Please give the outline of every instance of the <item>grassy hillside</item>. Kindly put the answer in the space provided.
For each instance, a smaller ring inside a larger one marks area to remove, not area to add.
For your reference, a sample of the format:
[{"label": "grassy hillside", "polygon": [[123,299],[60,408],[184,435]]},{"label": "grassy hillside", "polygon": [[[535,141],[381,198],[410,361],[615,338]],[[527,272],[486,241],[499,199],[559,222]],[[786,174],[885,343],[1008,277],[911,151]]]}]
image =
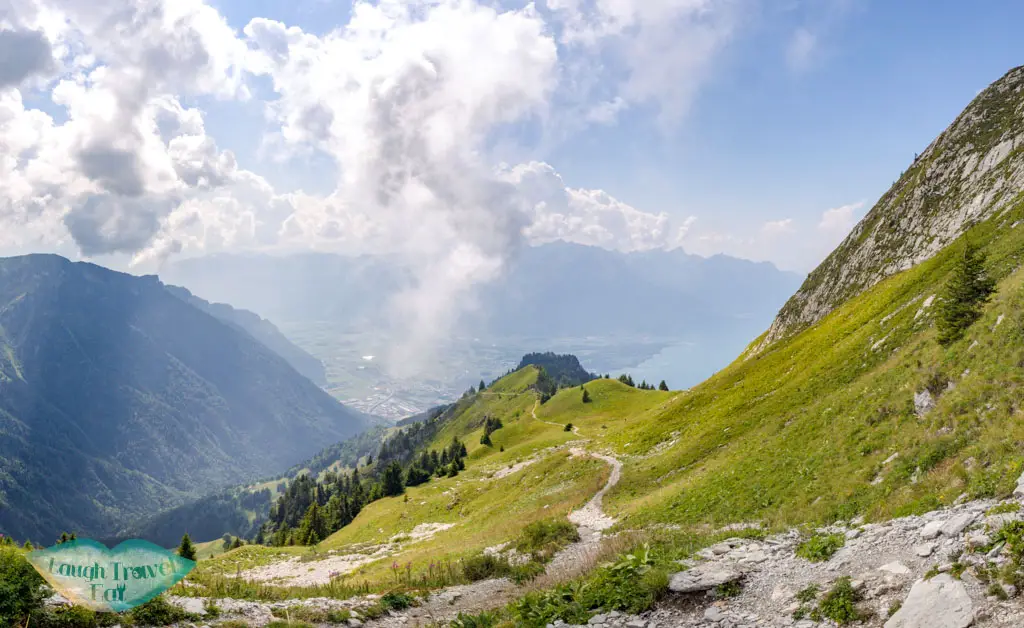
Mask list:
[{"label": "grassy hillside", "polygon": [[[964,492],[972,497],[1008,493],[1024,465],[1024,425],[1020,413],[1024,352],[1021,256],[1024,252],[1024,208],[1019,200],[1011,209],[972,228],[963,236],[984,246],[993,275],[999,279],[999,292],[965,338],[945,349],[937,345],[933,323],[937,308],[933,299],[947,279],[959,242],[919,266],[895,276],[840,307],[818,325],[755,356],[746,356],[660,411],[610,424],[608,443],[627,457],[625,478],[605,502],[631,526],[658,520],[680,524],[725,523],[753,519],[779,524],[835,520],[861,513],[878,518],[928,510],[951,502]],[[936,408],[918,417],[913,394],[929,388],[939,396]]]},{"label": "grassy hillside", "polygon": [[[771,528],[821,523],[863,515],[873,520],[930,510],[960,498],[1008,495],[1024,466],[1024,425],[1020,412],[1024,391],[1024,269],[1024,203],[1020,199],[1009,210],[971,228],[963,237],[982,246],[999,290],[980,319],[956,344],[940,347],[934,326],[939,294],[949,275],[960,241],[921,265],[887,279],[837,309],[820,323],[759,353],[747,353],[710,380],[688,391],[643,391],[604,378],[587,383],[588,403],[579,387],[563,389],[543,405],[538,402],[536,367],[525,368],[458,402],[428,447],[441,447],[455,435],[468,445],[467,469],[454,478],[436,478],[399,496],[367,504],[354,521],[315,547],[247,547],[202,562],[193,581],[212,584],[216,576],[295,557],[312,562],[330,555],[367,554],[345,581],[381,591],[395,585],[394,562],[422,574],[430,565],[459,560],[517,537],[529,522],[562,517],[587,501],[608,478],[608,465],[589,457],[572,457],[566,444],[615,455],[624,465],[621,481],[605,496],[604,510],[617,519],[617,529],[656,531],[668,524],[689,548],[721,525],[754,521]],[[486,417],[500,418],[504,426],[491,434],[492,447],[479,444]],[[915,408],[914,395],[928,389],[936,402],[932,409]],[[289,593],[352,595],[352,589],[315,589],[289,589]],[[437,533],[416,537],[426,523],[438,527]]]}]

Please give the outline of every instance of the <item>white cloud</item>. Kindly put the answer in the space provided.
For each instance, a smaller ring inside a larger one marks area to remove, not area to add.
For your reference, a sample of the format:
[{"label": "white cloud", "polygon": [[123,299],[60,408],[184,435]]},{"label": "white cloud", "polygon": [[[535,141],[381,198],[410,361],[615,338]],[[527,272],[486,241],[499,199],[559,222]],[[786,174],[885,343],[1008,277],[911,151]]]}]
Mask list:
[{"label": "white cloud", "polygon": [[659,248],[670,249],[680,246],[695,219],[691,217],[677,223],[664,213],[654,214],[641,211],[616,199],[604,191],[568,188],[553,167],[543,162],[533,162],[505,169],[503,179],[514,184],[517,192],[531,209],[531,220],[524,233],[531,243],[538,244],[561,240],[626,252],[647,250]]},{"label": "white cloud", "polygon": [[[5,250],[74,244],[83,255],[127,254],[140,267],[157,266],[171,254],[247,249],[375,250],[397,254],[414,272],[417,282],[395,302],[396,328],[407,336],[394,344],[410,352],[389,362],[411,366],[453,325],[476,285],[494,277],[519,245],[562,239],[626,251],[679,247],[694,222],[641,211],[600,190],[568,188],[551,165],[528,160],[517,166],[501,166],[492,147],[519,128],[532,126],[547,138],[615,122],[628,108],[649,104],[664,122],[675,123],[684,115],[719,51],[732,38],[744,0],[551,0],[505,8],[480,0],[355,0],[349,22],[321,35],[257,16],[239,33],[204,0],[25,0],[0,7],[0,52],[16,40],[19,56],[0,59],[0,245]],[[320,195],[278,193],[260,174],[240,168],[235,155],[219,146],[195,100],[206,98],[245,100],[262,96],[269,128],[252,130],[279,161],[315,152],[337,165],[333,193]],[[24,106],[47,95],[60,117]]]},{"label": "white cloud", "polygon": [[865,203],[862,201],[829,209],[823,212],[821,219],[818,225],[819,230],[830,235],[844,237],[848,233],[857,222],[856,213],[864,207]]},{"label": "white cloud", "polygon": [[772,236],[789,233],[793,233],[795,231],[792,218],[766,222],[761,229],[765,235]]}]

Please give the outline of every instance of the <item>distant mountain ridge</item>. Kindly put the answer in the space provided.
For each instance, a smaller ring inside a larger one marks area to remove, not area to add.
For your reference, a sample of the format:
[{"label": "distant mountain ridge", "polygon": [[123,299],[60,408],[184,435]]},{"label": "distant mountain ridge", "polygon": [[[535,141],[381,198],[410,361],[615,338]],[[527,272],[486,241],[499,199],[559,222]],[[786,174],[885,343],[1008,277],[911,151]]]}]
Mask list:
[{"label": "distant mountain ridge", "polygon": [[135,518],[144,518],[198,495],[253,478],[277,474],[331,442],[337,442],[363,429],[365,422],[287,364],[285,360],[236,326],[229,325],[173,295],[154,277],[137,277],[48,254],[0,259],[0,528],[5,534],[46,541],[64,529],[95,536],[111,535]]},{"label": "distant mountain ridge", "polygon": [[[627,254],[584,245],[558,242],[522,250],[499,279],[483,287],[479,295],[480,311],[466,320],[474,332],[503,335],[558,336],[655,334],[664,335],[727,333],[748,340],[758,333],[800,283],[800,275],[779,270],[772,265],[722,256],[703,258],[678,249],[670,251],[659,250]],[[329,320],[345,322],[359,329],[376,324],[389,306],[387,299],[412,281],[404,270],[384,257],[353,257],[316,253],[275,257],[260,255],[219,255],[175,261],[161,275],[165,281],[182,285],[203,298],[230,303],[279,322]]]},{"label": "distant mountain ridge", "polygon": [[248,310],[238,309],[224,303],[211,303],[194,295],[188,289],[177,286],[167,285],[166,289],[183,300],[229,324],[239,328],[251,335],[283,358],[298,372],[320,386],[325,386],[327,382],[324,366],[321,361],[290,342],[273,323]]}]

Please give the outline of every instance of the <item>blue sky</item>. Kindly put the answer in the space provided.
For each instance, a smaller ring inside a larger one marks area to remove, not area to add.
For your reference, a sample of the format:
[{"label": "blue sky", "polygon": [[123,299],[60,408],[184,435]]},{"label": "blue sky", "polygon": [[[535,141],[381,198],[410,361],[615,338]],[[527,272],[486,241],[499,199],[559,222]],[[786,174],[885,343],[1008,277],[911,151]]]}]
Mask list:
[{"label": "blue sky", "polygon": [[[1024,60],[1024,42],[1018,26],[1024,22],[1024,3],[987,1],[968,5],[958,2],[853,0],[778,3],[746,12],[736,35],[714,61],[686,116],[671,130],[658,125],[654,105],[631,110],[614,125],[591,127],[544,151],[542,158],[555,166],[571,187],[598,188],[641,210],[697,217],[702,228],[754,237],[764,222],[792,219],[806,237],[825,209],[863,202],[856,215],[861,217],[909,163],[984,87]],[[349,2],[290,2],[215,2],[235,27],[242,28],[254,14],[271,17],[321,35],[349,18]],[[333,169],[329,159],[315,159],[276,176],[280,186],[327,189],[325,175]],[[819,248],[792,256],[767,246],[762,255],[786,267],[807,271],[825,251]],[[222,144],[254,159],[259,137],[242,133],[229,144],[227,129],[218,136]],[[238,108],[207,103],[210,116],[229,125]],[[798,56],[793,48],[803,32],[812,43]],[[263,115],[255,102],[247,108],[249,123]],[[725,250],[742,256],[747,242]]]},{"label": "blue sky", "polygon": [[[516,0],[363,0],[355,13],[350,2],[254,0],[145,0],[184,17],[157,22],[136,3],[45,0],[69,16],[63,25],[26,12],[15,25],[46,36],[55,58],[48,67],[25,67],[25,80],[0,94],[37,137],[15,136],[16,168],[0,172],[0,184],[24,193],[5,214],[0,253],[49,248],[71,254],[157,266],[173,255],[273,247],[339,250],[393,248],[423,266],[451,263],[446,251],[466,244],[482,269],[500,267],[518,228],[530,244],[561,238],[625,251],[680,246],[703,255],[724,252],[806,272],[825,256],[912,160],[984,87],[1024,60],[1024,2],[823,0],[540,0],[534,10]],[[77,152],[68,164],[68,146],[126,152],[139,171],[130,196]],[[423,179],[380,207],[369,201],[383,193],[368,182],[385,172],[433,173],[456,188]],[[493,185],[513,186],[515,202],[477,207]],[[403,89],[427,89],[422,99],[373,108]],[[138,34],[115,43],[103,29],[124,19]],[[405,152],[424,141],[434,150],[418,162]],[[400,109],[403,117],[381,127],[372,116]],[[390,156],[375,153],[387,138],[406,149]],[[165,45],[175,41],[197,41],[202,54]],[[169,115],[174,129],[156,138],[152,131]],[[439,77],[426,87],[418,73],[426,66]],[[167,57],[165,67],[139,69],[138,64]],[[612,104],[614,113],[597,120],[594,113]],[[489,221],[500,226],[492,230],[465,227]],[[346,24],[357,24],[357,35],[342,33]]]}]

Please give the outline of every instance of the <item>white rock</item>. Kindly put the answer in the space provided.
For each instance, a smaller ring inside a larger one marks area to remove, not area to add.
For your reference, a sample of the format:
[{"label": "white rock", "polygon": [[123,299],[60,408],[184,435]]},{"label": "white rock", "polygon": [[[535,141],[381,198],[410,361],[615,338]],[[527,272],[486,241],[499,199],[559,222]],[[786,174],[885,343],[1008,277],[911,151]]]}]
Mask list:
[{"label": "white rock", "polygon": [[669,590],[679,593],[706,591],[725,583],[737,581],[742,577],[741,573],[725,566],[710,564],[704,564],[689,570],[674,574],[671,578],[669,584]]},{"label": "white rock", "polygon": [[895,561],[881,566],[877,570],[896,575],[907,575],[911,572],[908,567],[897,561]]},{"label": "white rock", "polygon": [[726,617],[717,606],[710,606],[705,610],[704,615],[705,620],[717,623],[722,621]]},{"label": "white rock", "polygon": [[861,530],[857,529],[850,529],[845,534],[846,538],[850,540],[858,538],[861,534]]},{"label": "white rock", "polygon": [[1013,495],[1020,497],[1024,497],[1024,472],[1019,477],[1017,481],[1017,485],[1014,491]]},{"label": "white rock", "polygon": [[773,589],[771,596],[771,600],[776,602],[788,600],[794,597],[794,593],[792,589],[787,586],[778,583]]},{"label": "white rock", "polygon": [[916,555],[920,557],[927,557],[931,555],[934,551],[936,547],[936,543],[924,543],[914,547],[913,550]]},{"label": "white rock", "polygon": [[983,534],[973,534],[967,540],[967,544],[973,548],[989,546],[992,542],[991,538],[987,535]]},{"label": "white rock", "polygon": [[915,583],[901,607],[885,624],[885,628],[966,628],[972,624],[974,618],[972,602],[963,584],[946,574],[941,574],[929,580],[920,580]]},{"label": "white rock", "polygon": [[963,513],[950,518],[941,528],[942,534],[951,537],[958,535],[972,523],[976,520],[976,515],[972,513]]},{"label": "white rock", "polygon": [[919,533],[922,539],[935,539],[941,532],[943,525],[943,521],[931,521],[921,528]]},{"label": "white rock", "polygon": [[935,407],[935,402],[934,398],[929,390],[926,389],[922,391],[914,394],[914,401],[915,411],[918,416],[922,416],[931,410]]}]

